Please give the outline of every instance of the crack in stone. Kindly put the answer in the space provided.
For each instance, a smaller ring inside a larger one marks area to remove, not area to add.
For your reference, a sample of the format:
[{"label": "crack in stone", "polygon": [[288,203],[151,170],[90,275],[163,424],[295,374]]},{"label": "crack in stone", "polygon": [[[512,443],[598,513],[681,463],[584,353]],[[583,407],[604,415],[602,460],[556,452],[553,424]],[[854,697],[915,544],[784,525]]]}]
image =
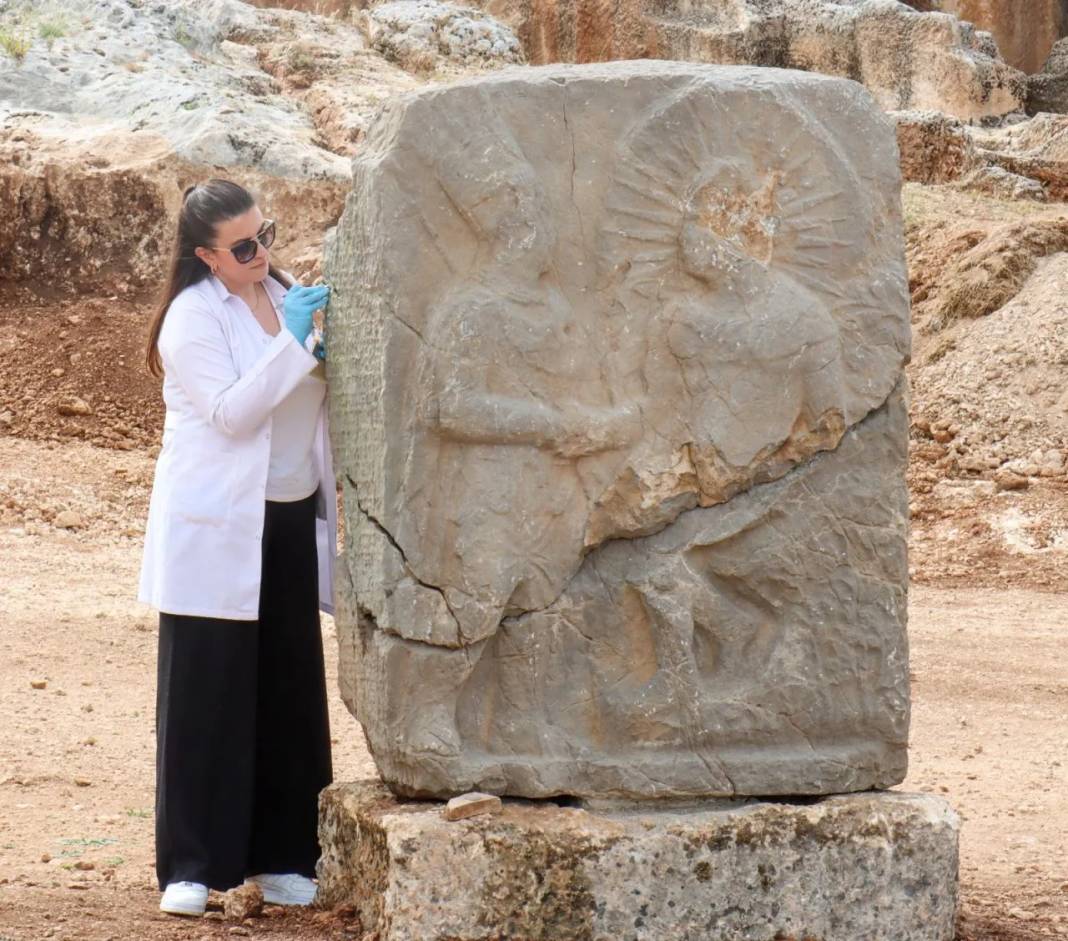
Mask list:
[{"label": "crack in stone", "polygon": [[[404,551],[397,541],[384,525],[364,507],[360,499],[358,486],[347,472],[345,476],[348,481],[356,498],[357,509],[387,540],[400,556],[406,571],[414,581],[423,587],[440,595],[457,628],[458,635],[461,641],[461,646],[469,646],[467,639],[464,634],[461,623],[450,603],[444,589],[420,578],[411,566]],[[403,639],[436,647],[440,645],[405,637]]]},{"label": "crack in stone", "polygon": [[[505,625],[518,625],[522,620],[555,607],[578,576],[592,562],[603,548],[615,542],[632,541],[651,538],[677,524],[689,514],[714,509],[709,507],[696,506],[684,510],[655,532],[637,536],[614,537],[589,548],[580,558],[574,570],[565,580],[556,596],[545,605],[502,618],[497,629]],[[871,410],[855,423],[847,428],[834,449],[816,452],[774,480],[753,484],[735,494],[724,506],[745,494],[755,493],[772,486],[785,486],[790,479],[805,472],[813,462],[836,452],[848,434],[855,432],[886,408],[892,397],[898,392],[903,382],[899,379],[882,403]],[[464,634],[460,621],[449,602],[444,589],[423,580],[414,572],[404,552],[392,535],[361,503],[357,486],[349,474],[345,474],[355,494],[358,509],[385,537],[401,556],[406,570],[418,584],[440,594],[457,627],[462,649],[484,642],[486,638],[471,643]],[[446,649],[442,645],[396,635],[406,641]]]},{"label": "crack in stone", "polygon": [[[683,510],[669,522],[655,532],[638,536],[613,537],[591,547],[584,553],[578,566],[566,580],[555,598],[544,606],[502,619],[502,623],[516,624],[523,619],[554,607],[566,593],[574,580],[586,567],[587,562],[598,554],[601,549],[615,542],[632,542],[636,540],[652,538],[678,523],[690,514],[715,508],[697,506]],[[721,506],[725,506],[742,495],[759,492],[764,488],[772,486],[785,486],[790,479],[803,473],[814,461],[837,452],[847,435],[859,429],[884,409],[900,388],[902,380],[899,380],[881,404],[871,410],[862,418],[845,430],[838,444],[834,449],[816,452],[797,464],[782,476],[766,482],[753,484],[737,493]]]},{"label": "crack in stone", "polygon": [[564,83],[561,88],[562,100],[562,113],[563,121],[571,143],[571,166],[570,189],[571,202],[575,210],[583,243],[587,242],[582,214],[575,197],[575,179],[577,170],[576,149],[574,131],[570,124],[567,107],[568,86]]}]

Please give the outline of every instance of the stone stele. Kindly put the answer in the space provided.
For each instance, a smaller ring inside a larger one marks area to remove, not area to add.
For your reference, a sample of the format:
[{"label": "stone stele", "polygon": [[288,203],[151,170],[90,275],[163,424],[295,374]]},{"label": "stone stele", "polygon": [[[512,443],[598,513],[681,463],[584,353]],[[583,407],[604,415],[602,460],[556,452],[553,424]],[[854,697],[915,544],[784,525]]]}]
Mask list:
[{"label": "stone stele", "polygon": [[424,90],[386,104],[353,162],[354,186],[327,246],[325,272],[335,289],[328,320],[331,432],[343,494],[346,541],[338,588],[340,684],[384,779],[398,795],[449,796],[469,790],[534,797],[562,794],[627,797],[824,794],[890,786],[904,779],[909,710],[906,625],[906,420],[902,375],[911,340],[895,132],[863,87],[850,81],[794,71],[638,61],[519,69]]},{"label": "stone stele", "polygon": [[940,797],[890,792],[835,796],[797,803],[704,800],[691,806],[558,807],[551,803],[505,799],[502,813],[446,822],[442,805],[398,801],[376,781],[331,785],[321,795],[318,904],[354,906],[364,931],[382,941],[850,941],[950,941],[954,936],[957,896],[959,818]]}]

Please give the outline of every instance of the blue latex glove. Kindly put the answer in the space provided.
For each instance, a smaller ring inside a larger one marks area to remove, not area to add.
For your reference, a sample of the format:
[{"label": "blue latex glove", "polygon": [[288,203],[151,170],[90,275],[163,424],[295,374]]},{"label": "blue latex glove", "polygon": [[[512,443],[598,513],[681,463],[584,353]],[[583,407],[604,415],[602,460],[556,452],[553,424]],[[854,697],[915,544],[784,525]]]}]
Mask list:
[{"label": "blue latex glove", "polygon": [[301,344],[305,342],[312,329],[314,312],[324,307],[328,301],[330,288],[326,285],[307,287],[297,284],[290,288],[285,296],[283,304],[283,314],[286,326]]}]

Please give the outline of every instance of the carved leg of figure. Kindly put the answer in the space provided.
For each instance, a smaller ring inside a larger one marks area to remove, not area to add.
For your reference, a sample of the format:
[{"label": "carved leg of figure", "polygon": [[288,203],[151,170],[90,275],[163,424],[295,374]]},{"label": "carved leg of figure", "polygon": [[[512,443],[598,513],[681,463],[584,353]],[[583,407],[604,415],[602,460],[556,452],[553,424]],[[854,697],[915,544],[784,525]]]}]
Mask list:
[{"label": "carved leg of figure", "polygon": [[366,672],[385,677],[375,685],[382,689],[367,689],[367,697],[375,698],[388,690],[418,689],[417,706],[403,700],[394,700],[387,720],[389,732],[394,738],[394,747],[415,759],[445,759],[457,757],[461,750],[461,740],[457,727],[456,709],[463,687],[475,666],[485,645],[485,641],[464,648],[452,649],[403,639],[377,631],[373,641],[380,664]]},{"label": "carved leg of figure", "polygon": [[618,714],[617,721],[629,728],[635,737],[648,741],[677,742],[685,738],[684,728],[688,721],[689,711],[685,705],[696,697],[695,679],[696,671],[692,655],[693,620],[688,608],[670,595],[644,589],[639,592],[642,620],[648,624],[655,662],[655,670],[642,685],[628,684],[606,695],[605,700],[610,709]]}]

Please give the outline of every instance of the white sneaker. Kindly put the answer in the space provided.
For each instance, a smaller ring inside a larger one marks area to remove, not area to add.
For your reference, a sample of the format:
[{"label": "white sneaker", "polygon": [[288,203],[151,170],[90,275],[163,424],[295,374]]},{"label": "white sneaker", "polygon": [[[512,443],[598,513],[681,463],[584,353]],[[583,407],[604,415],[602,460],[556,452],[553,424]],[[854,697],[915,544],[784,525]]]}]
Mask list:
[{"label": "white sneaker", "polygon": [[160,905],[161,911],[173,914],[193,916],[200,916],[204,914],[208,895],[208,887],[202,884],[190,881],[170,882],[164,891]]},{"label": "white sneaker", "polygon": [[305,876],[292,874],[262,874],[254,875],[248,878],[261,887],[265,902],[273,904],[307,906],[314,900],[317,890],[317,884]]}]

